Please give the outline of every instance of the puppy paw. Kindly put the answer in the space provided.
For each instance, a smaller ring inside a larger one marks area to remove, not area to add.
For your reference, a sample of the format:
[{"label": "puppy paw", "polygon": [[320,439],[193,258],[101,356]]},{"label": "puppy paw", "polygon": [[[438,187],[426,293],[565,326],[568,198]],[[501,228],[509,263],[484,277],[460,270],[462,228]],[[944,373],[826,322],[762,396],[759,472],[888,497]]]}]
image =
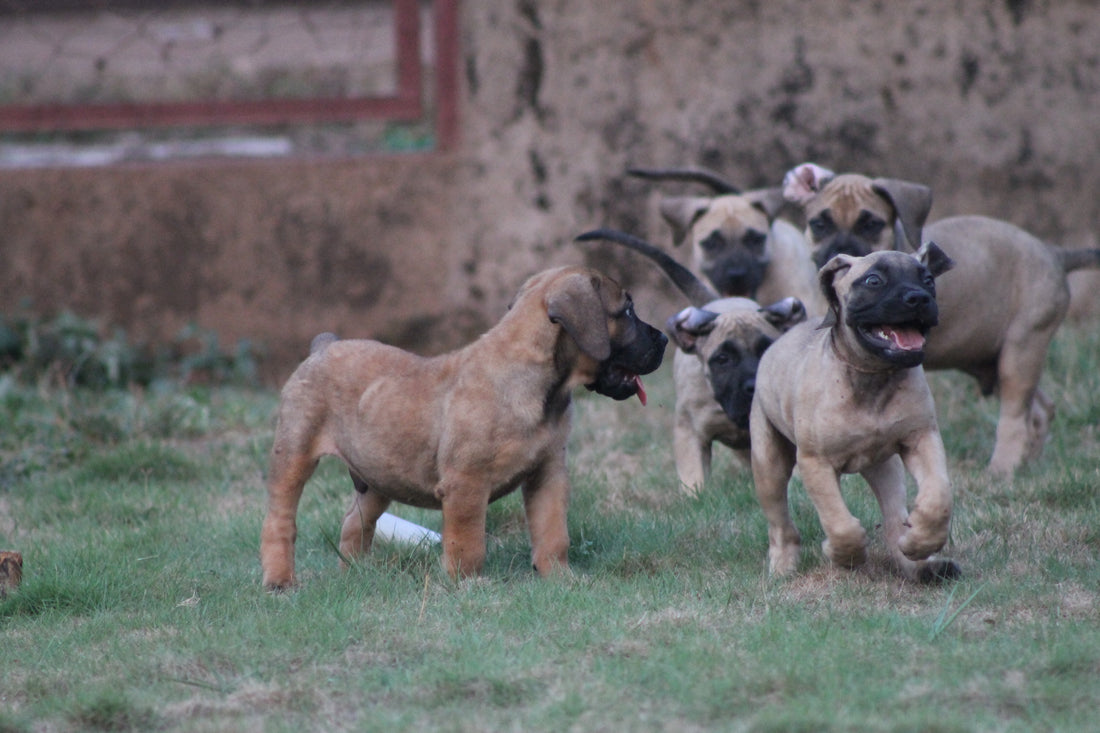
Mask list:
[{"label": "puppy paw", "polygon": [[769,548],[769,573],[774,576],[786,576],[794,573],[797,567],[800,551],[800,544],[789,544],[781,547],[774,547]]},{"label": "puppy paw", "polygon": [[822,549],[826,557],[835,565],[846,568],[854,568],[863,565],[867,559],[866,543],[867,545],[866,530],[857,522],[853,521],[851,525],[839,530],[835,529],[828,533],[828,537],[822,544]]},{"label": "puppy paw", "polygon": [[271,580],[265,579],[263,583],[264,590],[270,593],[276,594],[286,592],[294,589],[297,584],[295,579],[292,577],[288,580]]},{"label": "puppy paw", "polygon": [[928,585],[934,585],[949,581],[953,581],[962,577],[961,567],[954,561],[947,559],[935,559],[921,563],[915,578],[918,583]]},{"label": "puppy paw", "polygon": [[822,549],[826,557],[836,566],[851,569],[863,565],[867,559],[866,545],[846,542],[837,547],[829,539],[822,542]]},{"label": "puppy paw", "polygon": [[943,532],[929,533],[911,530],[903,535],[898,542],[898,547],[904,556],[911,560],[917,561],[926,559],[943,548],[946,541],[946,528]]}]

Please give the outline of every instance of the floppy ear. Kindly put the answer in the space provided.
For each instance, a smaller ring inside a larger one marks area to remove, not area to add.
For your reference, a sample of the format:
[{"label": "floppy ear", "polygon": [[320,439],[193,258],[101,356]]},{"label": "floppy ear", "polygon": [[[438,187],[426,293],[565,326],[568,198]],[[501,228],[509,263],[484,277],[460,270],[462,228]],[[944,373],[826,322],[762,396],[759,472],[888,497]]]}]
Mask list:
[{"label": "floppy ear", "polygon": [[667,320],[666,326],[670,336],[679,348],[688,353],[694,353],[698,340],[712,331],[714,327],[714,321],[718,317],[717,313],[694,307],[688,307]]},{"label": "floppy ear", "polygon": [[828,303],[829,311],[818,328],[831,327],[839,322],[840,308],[840,300],[835,290],[834,283],[835,278],[849,269],[856,258],[842,254],[838,254],[829,260],[819,271],[819,283]]},{"label": "floppy ear", "polygon": [[705,197],[669,197],[663,199],[659,205],[660,213],[672,229],[674,245],[679,246],[687,236],[695,222],[709,210],[712,199]]},{"label": "floppy ear", "polygon": [[834,172],[811,163],[803,163],[787,172],[784,177],[783,184],[783,193],[786,200],[799,205],[804,205],[810,200],[835,176]]},{"label": "floppy ear", "polygon": [[930,241],[921,246],[916,255],[917,259],[929,270],[933,277],[937,277],[953,268],[956,263],[935,243]]},{"label": "floppy ear", "polygon": [[785,331],[806,319],[807,315],[804,305],[798,298],[788,297],[771,305],[761,308],[760,312],[768,322],[781,331]]},{"label": "floppy ear", "polygon": [[583,353],[598,361],[605,361],[610,355],[610,338],[603,304],[599,294],[600,282],[599,278],[576,273],[564,279],[546,295],[546,307],[550,321],[560,325],[577,344]]},{"label": "floppy ear", "polygon": [[755,207],[762,211],[771,223],[777,217],[780,211],[787,202],[782,188],[775,187],[766,189],[755,190],[743,194],[743,198],[747,200]]},{"label": "floppy ear", "polygon": [[908,251],[915,251],[920,248],[921,231],[930,211],[932,203],[932,192],[930,187],[920,184],[894,179],[875,178],[871,182],[872,190],[890,202],[896,211],[895,232],[895,249],[907,251],[900,246],[902,237]]}]

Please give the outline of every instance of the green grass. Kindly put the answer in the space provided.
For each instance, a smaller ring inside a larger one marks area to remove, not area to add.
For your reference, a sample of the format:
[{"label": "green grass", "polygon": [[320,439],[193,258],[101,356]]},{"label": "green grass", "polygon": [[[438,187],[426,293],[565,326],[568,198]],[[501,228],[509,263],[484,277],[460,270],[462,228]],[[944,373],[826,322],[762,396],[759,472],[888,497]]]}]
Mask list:
[{"label": "green grass", "polygon": [[[695,498],[678,492],[669,441],[674,396],[668,366],[648,380],[649,408],[578,393],[571,457],[574,497],[570,516],[572,577],[544,582],[532,574],[520,498],[510,496],[490,507],[488,566],[479,580],[455,583],[440,573],[438,550],[379,545],[366,561],[341,573],[333,547],[352,487],[338,462],[325,461],[303,497],[297,553],[301,587],[293,593],[270,595],[261,590],[257,540],[265,502],[263,482],[276,397],[271,391],[205,387],[89,391],[27,386],[0,378],[0,547],[24,553],[24,585],[0,604],[0,731],[600,730],[863,731],[1091,731],[1100,701],[1100,441],[1100,335],[1065,327],[1057,340],[1043,384],[1060,410],[1044,457],[1012,482],[991,481],[982,470],[991,450],[997,406],[957,373],[931,375],[957,493],[950,552],[964,568],[962,581],[937,588],[908,585],[891,572],[877,531],[877,505],[860,479],[845,480],[846,497],[874,538],[869,565],[854,572],[829,568],[818,549],[823,536],[812,507],[796,481],[791,502],[805,544],[800,572],[789,580],[770,580],[764,570],[767,532],[747,475],[720,449],[714,480]],[[439,514],[395,506],[395,513],[438,530]]]}]

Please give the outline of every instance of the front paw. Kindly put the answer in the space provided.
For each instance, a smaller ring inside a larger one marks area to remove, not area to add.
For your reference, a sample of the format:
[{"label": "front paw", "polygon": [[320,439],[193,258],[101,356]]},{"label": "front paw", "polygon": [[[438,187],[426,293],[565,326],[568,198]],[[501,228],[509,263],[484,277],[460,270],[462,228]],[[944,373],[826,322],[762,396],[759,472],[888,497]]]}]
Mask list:
[{"label": "front paw", "polygon": [[903,535],[898,542],[899,549],[908,559],[916,561],[923,560],[942,549],[946,541],[946,531],[932,533],[922,532],[912,529]]},{"label": "front paw", "polygon": [[769,547],[769,574],[779,577],[790,575],[796,570],[800,553],[800,543],[791,543],[780,546]]},{"label": "front paw", "polygon": [[821,544],[825,556],[835,565],[846,568],[854,568],[863,565],[867,559],[866,542],[866,531],[857,523],[849,530],[842,532],[834,532]]}]

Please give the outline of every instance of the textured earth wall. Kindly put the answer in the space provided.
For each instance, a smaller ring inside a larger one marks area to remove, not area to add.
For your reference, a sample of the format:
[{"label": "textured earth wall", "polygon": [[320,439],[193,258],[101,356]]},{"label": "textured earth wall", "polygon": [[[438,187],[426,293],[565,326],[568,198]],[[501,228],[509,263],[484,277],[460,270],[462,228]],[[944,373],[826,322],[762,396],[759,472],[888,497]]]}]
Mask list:
[{"label": "textured earth wall", "polygon": [[[126,327],[135,338],[155,338],[194,321],[229,341],[247,336],[266,345],[268,376],[281,379],[318,330],[381,338],[429,354],[464,343],[496,320],[525,276],[548,265],[581,262],[597,265],[633,288],[642,315],[658,323],[683,304],[651,268],[610,246],[577,246],[572,236],[594,226],[613,226],[671,245],[655,208],[660,195],[694,189],[629,180],[621,173],[630,165],[704,165],[747,187],[777,185],[788,168],[808,159],[830,168],[925,182],[934,188],[933,218],[965,212],[1000,216],[1064,246],[1100,246],[1100,17],[1093,2],[802,2],[795,0],[650,0],[591,3],[580,0],[484,0],[462,4],[462,140],[456,152],[365,159],[150,165],[109,169],[0,170],[0,311],[27,301],[47,313],[65,307]],[[1077,316],[1093,318],[1097,276],[1073,276]]]}]

